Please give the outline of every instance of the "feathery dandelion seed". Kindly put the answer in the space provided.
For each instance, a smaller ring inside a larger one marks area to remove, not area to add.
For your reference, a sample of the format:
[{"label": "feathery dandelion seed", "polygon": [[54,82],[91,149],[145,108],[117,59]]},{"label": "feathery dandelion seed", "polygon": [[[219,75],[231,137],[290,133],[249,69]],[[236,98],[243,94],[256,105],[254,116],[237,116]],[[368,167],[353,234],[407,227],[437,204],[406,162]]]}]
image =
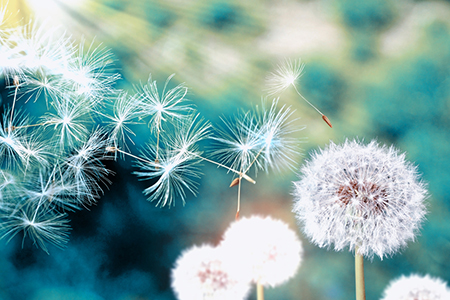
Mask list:
[{"label": "feathery dandelion seed", "polygon": [[106,186],[111,183],[107,176],[112,173],[104,166],[102,160],[106,160],[106,139],[105,134],[102,130],[98,129],[91,133],[89,139],[78,148],[74,150],[75,154],[68,156],[65,160],[65,165],[64,176],[68,179],[73,180],[74,190],[77,199],[80,203],[91,205],[98,199],[103,192],[101,185],[102,184]]},{"label": "feathery dandelion seed", "polygon": [[195,195],[197,191],[198,182],[196,181],[200,176],[200,171],[196,165],[200,162],[199,158],[191,153],[187,152],[180,154],[179,149],[166,148],[158,152],[159,160],[155,162],[157,154],[153,144],[149,144],[147,148],[143,152],[141,158],[136,161],[137,167],[141,170],[132,172],[143,180],[157,180],[152,185],[143,191],[148,197],[148,201],[157,201],[156,206],[171,206],[175,205],[175,199],[179,198],[185,205],[186,190]]},{"label": "feathery dandelion seed", "polygon": [[142,84],[136,88],[138,93],[141,97],[140,106],[144,114],[150,116],[149,128],[154,132],[160,132],[162,129],[162,123],[168,120],[172,120],[183,119],[192,109],[191,105],[184,103],[187,101],[185,97],[188,90],[184,84],[180,84],[171,89],[168,89],[168,84],[175,74],[168,77],[164,85],[161,95],[158,90],[157,82],[153,80],[150,74],[147,84]]},{"label": "feathery dandelion seed", "polygon": [[126,92],[122,92],[116,99],[113,106],[113,114],[112,116],[101,114],[107,118],[105,129],[108,131],[108,146],[128,151],[129,149],[128,142],[134,144],[131,136],[135,136],[134,132],[130,129],[129,125],[138,124],[138,119],[143,113],[139,110],[140,100],[137,96],[129,96]]},{"label": "feathery dandelion seed", "polygon": [[332,128],[332,125],[328,118],[318,109],[303,96],[298,90],[296,84],[297,80],[302,76],[305,65],[300,59],[294,60],[286,59],[284,63],[278,65],[278,69],[274,72],[269,75],[266,80],[268,88],[267,89],[269,95],[279,94],[291,86],[293,87],[298,95],[321,115],[323,120]]},{"label": "feathery dandelion seed", "polygon": [[18,209],[13,214],[9,215],[7,219],[2,222],[2,227],[3,227],[1,239],[9,237],[8,240],[9,241],[20,232],[23,232],[23,237],[22,246],[26,238],[28,235],[35,245],[49,254],[46,243],[52,244],[57,247],[62,248],[67,244],[69,232],[70,228],[68,224],[67,215],[64,213],[55,212],[53,209],[49,209],[48,204],[44,203],[37,205],[34,202]]}]

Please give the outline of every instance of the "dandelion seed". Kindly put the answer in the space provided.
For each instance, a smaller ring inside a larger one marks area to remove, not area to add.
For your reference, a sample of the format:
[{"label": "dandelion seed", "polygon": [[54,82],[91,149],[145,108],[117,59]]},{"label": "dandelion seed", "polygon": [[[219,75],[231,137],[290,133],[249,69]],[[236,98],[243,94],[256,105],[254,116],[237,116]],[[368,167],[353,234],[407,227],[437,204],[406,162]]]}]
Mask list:
[{"label": "dandelion seed", "polygon": [[196,180],[201,176],[199,170],[196,166],[200,161],[200,159],[188,151],[181,154],[179,149],[168,148],[160,152],[158,162],[155,161],[156,154],[156,150],[153,145],[148,145],[146,151],[142,153],[143,159],[137,161],[137,166],[141,171],[133,172],[139,177],[143,177],[143,180],[149,180],[154,179],[157,181],[143,191],[148,196],[148,201],[157,201],[156,206],[170,206],[175,205],[175,199],[180,198],[185,205],[186,190],[195,195],[197,190],[197,184]]},{"label": "dandelion seed", "polygon": [[59,144],[61,149],[74,146],[75,144],[85,140],[88,133],[87,127],[83,124],[85,122],[89,112],[88,108],[82,103],[73,102],[68,99],[61,99],[60,101],[56,101],[52,103],[56,111],[56,114],[48,112],[41,118],[42,122],[47,126],[53,126],[53,129],[58,133],[54,136],[59,138]]},{"label": "dandelion seed", "polygon": [[127,143],[128,142],[134,143],[130,136],[135,136],[135,135],[128,125],[137,124],[136,119],[142,115],[142,113],[139,109],[140,100],[136,97],[129,97],[126,93],[122,93],[117,98],[113,107],[113,116],[103,115],[108,118],[106,129],[109,132],[108,137],[108,146],[118,148],[129,150]]},{"label": "dandelion seed", "polygon": [[188,90],[184,84],[180,84],[171,89],[167,89],[170,81],[175,74],[171,74],[166,81],[163,89],[161,95],[159,93],[156,81],[153,82],[150,74],[147,84],[136,88],[141,99],[141,108],[144,114],[151,116],[150,127],[153,132],[159,132],[163,129],[161,127],[163,122],[169,119],[174,120],[179,120],[184,118],[186,114],[193,110],[190,106],[184,103],[186,101],[185,97]]},{"label": "dandelion seed", "polygon": [[299,139],[289,135],[302,130],[306,127],[294,127],[292,116],[294,112],[290,107],[282,106],[281,109],[277,109],[278,99],[273,99],[270,109],[266,110],[264,105],[258,121],[260,125],[260,129],[257,133],[260,141],[264,162],[260,164],[267,172],[269,168],[274,168],[278,170],[286,166],[292,168],[294,163],[294,157],[298,155],[298,149]]},{"label": "dandelion seed", "polygon": [[38,174],[27,174],[26,180],[25,191],[27,201],[33,203],[38,206],[44,203],[56,207],[72,211],[81,209],[81,206],[78,200],[75,196],[74,190],[76,187],[73,180],[63,177],[60,171],[56,166],[52,169],[42,168],[38,170]]},{"label": "dandelion seed", "polygon": [[26,131],[23,127],[29,123],[29,120],[23,113],[19,112],[14,115],[12,120],[10,119],[11,111],[5,110],[2,117],[3,119],[0,126],[0,157],[2,157],[0,164],[2,166],[9,169],[15,166],[21,166],[26,159],[24,150],[26,149],[23,144],[26,135]]},{"label": "dandelion seed", "polygon": [[73,187],[76,198],[81,203],[90,205],[95,202],[103,191],[100,184],[102,183],[105,185],[112,183],[106,178],[111,172],[103,165],[102,160],[106,158],[105,154],[106,142],[105,133],[98,129],[92,133],[87,141],[78,148],[73,151],[76,153],[70,156],[65,159],[65,163],[64,178],[67,178],[73,181]]},{"label": "dandelion seed", "polygon": [[428,275],[422,276],[414,274],[408,276],[403,276],[391,282],[384,292],[382,300],[417,300],[415,299],[424,300],[439,300],[450,299],[450,290],[446,283],[441,278],[433,278]]},{"label": "dandelion seed", "polygon": [[295,86],[297,80],[302,76],[305,65],[300,59],[293,61],[287,58],[284,63],[285,64],[280,64],[275,72],[270,74],[267,79],[268,91],[269,95],[277,94],[282,92],[291,86]]},{"label": "dandelion seed", "polygon": [[212,300],[245,299],[250,289],[250,285],[248,281],[243,281],[238,277],[233,276],[229,269],[230,267],[224,259],[228,254],[223,252],[220,248],[214,248],[208,245],[204,245],[200,247],[195,246],[184,251],[176,261],[175,266],[172,270],[172,288],[176,295],[178,300]]},{"label": "dandelion seed", "polygon": [[9,236],[8,242],[9,241],[20,232],[23,232],[23,244],[26,236],[29,236],[35,245],[39,247],[49,254],[46,244],[49,243],[61,248],[63,248],[67,242],[70,228],[68,224],[67,215],[64,213],[56,213],[55,211],[44,205],[29,204],[25,207],[17,210],[12,214],[7,216],[3,222],[2,221],[3,229],[1,239],[5,238]]},{"label": "dandelion seed", "polygon": [[211,154],[212,156],[217,158],[222,164],[227,165],[236,170],[243,172],[247,170],[251,167],[252,162],[259,164],[260,162],[255,159],[261,149],[260,144],[260,137],[258,136],[259,126],[254,115],[249,112],[247,113],[237,115],[234,119],[228,121],[222,118],[225,128],[217,127],[217,134],[211,138],[215,143],[213,146],[215,150]]},{"label": "dandelion seed", "polygon": [[112,68],[113,59],[112,54],[108,49],[102,48],[100,46],[94,47],[93,43],[89,45],[88,49],[85,52],[83,42],[80,43],[80,44],[78,53],[70,60],[66,68],[63,72],[63,77],[69,84],[76,95],[81,96],[90,100],[89,107],[94,107],[111,95],[116,93],[114,87],[114,83],[120,78],[119,74],[114,72]]},{"label": "dandelion seed", "polygon": [[266,81],[268,86],[268,94],[271,95],[277,94],[282,92],[289,87],[293,86],[297,94],[306,102],[312,107],[321,115],[323,120],[332,128],[332,125],[328,118],[302,95],[298,90],[296,85],[296,81],[302,76],[305,65],[300,59],[292,61],[290,59],[286,59],[284,63],[279,65],[277,70],[269,75]]}]

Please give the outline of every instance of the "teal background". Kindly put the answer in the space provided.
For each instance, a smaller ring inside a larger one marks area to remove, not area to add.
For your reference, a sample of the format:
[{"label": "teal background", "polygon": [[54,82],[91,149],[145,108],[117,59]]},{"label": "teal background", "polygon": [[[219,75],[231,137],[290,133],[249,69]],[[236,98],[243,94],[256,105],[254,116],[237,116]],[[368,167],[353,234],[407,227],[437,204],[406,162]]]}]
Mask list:
[{"label": "teal background", "polygon": [[[190,88],[188,96],[201,114],[213,124],[220,124],[220,117],[233,115],[239,110],[248,110],[258,104],[266,93],[265,79],[284,58],[301,59],[306,63],[305,72],[298,82],[299,91],[331,120],[334,129],[328,128],[317,113],[289,89],[282,94],[280,102],[294,107],[297,126],[306,125],[306,129],[295,134],[302,140],[302,155],[297,158],[298,168],[311,151],[327,144],[331,140],[338,144],[348,138],[374,139],[405,151],[408,159],[416,164],[429,188],[428,214],[417,240],[391,258],[366,260],[365,269],[367,299],[379,299],[390,280],[409,273],[429,274],[450,282],[448,255],[450,248],[450,173],[449,112],[450,90],[450,3],[446,1],[362,1],[350,0],[328,1],[189,1],[162,1],[86,0],[77,5],[69,1],[51,0],[57,10],[47,22],[62,27],[77,40],[83,38],[110,48],[116,58],[116,65],[122,76],[116,87],[132,91],[133,85],[147,80],[149,72],[161,85],[170,74],[176,73],[172,85],[183,82]],[[116,172],[112,184],[95,207],[71,214],[71,237],[66,249],[62,250],[49,246],[50,256],[18,237],[8,243],[0,241],[0,299],[175,299],[170,287],[170,269],[183,248],[206,243],[217,244],[223,232],[234,219],[237,191],[228,187],[233,175],[204,162],[197,197],[189,195],[185,207],[179,200],[174,208],[155,208],[141,192],[149,185],[133,176],[134,162],[128,158],[117,162],[108,162],[108,167]],[[266,299],[354,299],[354,259],[351,253],[321,249],[309,243],[291,212],[293,183],[297,176],[295,171],[285,170],[280,173],[270,170],[268,174],[258,173],[256,185],[243,183],[241,216],[260,214],[282,219],[298,232],[305,250],[303,263],[297,276],[284,285],[266,291]],[[14,17],[24,23],[31,15],[42,21],[46,11],[35,11],[27,1],[9,0],[10,9],[21,9]],[[135,154],[150,137],[147,125],[133,127],[137,134]],[[3,92],[3,104],[10,101]]]}]

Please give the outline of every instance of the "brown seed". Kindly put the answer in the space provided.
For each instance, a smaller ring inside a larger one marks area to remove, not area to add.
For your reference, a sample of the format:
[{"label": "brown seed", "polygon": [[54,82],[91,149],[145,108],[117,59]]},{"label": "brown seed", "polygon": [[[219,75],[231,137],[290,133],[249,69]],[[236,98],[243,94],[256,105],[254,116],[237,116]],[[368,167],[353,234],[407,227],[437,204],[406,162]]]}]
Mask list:
[{"label": "brown seed", "polygon": [[238,185],[240,182],[240,178],[238,177],[234,179],[231,183],[229,187],[232,187]]},{"label": "brown seed", "polygon": [[117,152],[117,148],[116,147],[108,146],[107,148],[106,146],[106,151],[111,152]]},{"label": "brown seed", "polygon": [[324,115],[322,115],[322,119],[330,126],[331,129],[332,127],[332,125],[328,118]]}]

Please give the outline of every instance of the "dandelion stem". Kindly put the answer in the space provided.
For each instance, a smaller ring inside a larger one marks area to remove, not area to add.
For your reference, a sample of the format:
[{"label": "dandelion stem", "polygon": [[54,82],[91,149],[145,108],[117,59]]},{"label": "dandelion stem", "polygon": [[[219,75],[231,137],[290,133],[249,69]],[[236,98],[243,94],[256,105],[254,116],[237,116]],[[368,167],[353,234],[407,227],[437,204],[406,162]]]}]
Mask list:
[{"label": "dandelion stem", "polygon": [[264,300],[264,292],[263,285],[258,282],[257,285],[257,300]]},{"label": "dandelion stem", "polygon": [[355,252],[355,274],[356,294],[356,300],[364,300],[366,299],[365,294],[364,271],[364,264],[363,257],[359,252],[359,247],[356,247]]},{"label": "dandelion stem", "polygon": [[326,116],[311,103],[300,93],[295,85],[296,84],[292,84],[297,94],[312,107],[321,115],[323,120],[332,128],[331,122],[329,120]]}]

